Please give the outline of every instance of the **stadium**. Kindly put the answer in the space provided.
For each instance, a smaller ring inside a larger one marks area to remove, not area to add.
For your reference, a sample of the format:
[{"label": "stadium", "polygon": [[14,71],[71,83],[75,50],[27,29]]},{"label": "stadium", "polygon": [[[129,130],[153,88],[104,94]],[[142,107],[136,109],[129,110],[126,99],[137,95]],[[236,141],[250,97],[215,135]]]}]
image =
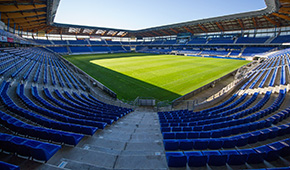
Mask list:
[{"label": "stadium", "polygon": [[170,24],[134,30],[60,23],[54,21],[61,0],[0,0],[0,7],[0,156],[0,169],[44,169],[125,169],[232,169],[259,169],[263,170],[290,169],[290,79],[290,0],[265,0],[266,8],[258,10]]}]

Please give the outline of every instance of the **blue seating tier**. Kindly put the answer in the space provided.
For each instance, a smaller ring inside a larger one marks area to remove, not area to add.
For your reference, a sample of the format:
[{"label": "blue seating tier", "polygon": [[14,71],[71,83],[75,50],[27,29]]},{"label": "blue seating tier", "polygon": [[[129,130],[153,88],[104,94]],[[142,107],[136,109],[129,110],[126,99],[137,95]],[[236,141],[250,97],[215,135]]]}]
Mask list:
[{"label": "blue seating tier", "polygon": [[[29,139],[24,138],[6,134],[0,133],[0,149],[7,152],[16,153],[23,156],[31,157],[35,159],[47,162],[61,147],[61,146],[53,144],[46,143]],[[14,166],[11,167],[16,169],[18,169]]]}]

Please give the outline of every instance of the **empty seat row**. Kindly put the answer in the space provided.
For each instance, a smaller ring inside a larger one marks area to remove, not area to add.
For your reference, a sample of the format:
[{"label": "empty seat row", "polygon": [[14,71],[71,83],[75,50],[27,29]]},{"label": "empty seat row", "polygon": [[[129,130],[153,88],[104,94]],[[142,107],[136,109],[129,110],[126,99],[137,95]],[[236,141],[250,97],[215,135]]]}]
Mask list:
[{"label": "empty seat row", "polygon": [[[8,51],[9,55],[9,58],[5,57],[6,58],[2,57],[3,62],[1,62],[0,67],[4,67],[0,72],[0,74],[4,74],[11,70],[15,67],[20,67],[14,71],[11,75],[12,78],[18,77],[16,76],[21,73],[22,70],[26,69],[27,66],[30,65],[23,77],[23,80],[27,80],[30,74],[35,68],[36,70],[33,81],[38,82],[41,71],[43,75],[43,83],[46,84],[49,82],[48,76],[49,72],[48,70],[50,67],[50,73],[51,81],[52,85],[56,85],[56,80],[54,74],[54,70],[58,77],[59,83],[63,88],[66,83],[69,88],[72,88],[71,81],[74,86],[77,90],[80,86],[82,90],[86,90],[85,89],[73,74],[71,71],[67,71],[67,69],[62,63],[59,59],[52,54],[41,50],[32,48],[28,50],[24,48],[20,48],[13,51]],[[63,78],[64,80],[66,82],[63,82]]]},{"label": "empty seat row", "polygon": [[200,116],[203,113],[207,114],[210,111],[221,108],[232,102],[232,101],[239,95],[235,94],[233,96],[226,101],[221,104],[217,106],[212,107],[201,111],[195,112],[187,110],[181,110],[165,112],[158,112],[158,114],[160,121],[168,117],[170,118],[171,117],[172,119],[172,116],[179,117],[185,114],[190,116],[194,116],[196,115]]},{"label": "empty seat row", "polygon": [[269,86],[273,87],[275,82],[278,70],[277,66],[274,70],[273,74],[269,83]]},{"label": "empty seat row", "polygon": [[118,116],[108,115],[100,112],[94,109],[91,109],[87,107],[81,105],[77,103],[72,102],[74,101],[69,100],[62,95],[56,88],[54,91],[58,98],[65,103],[75,108],[83,110],[85,112],[81,112],[87,115],[88,116],[98,116],[102,118],[114,119],[112,120],[116,121],[120,118]]},{"label": "empty seat row", "polygon": [[61,147],[61,146],[53,144],[41,142],[39,141],[28,139],[7,134],[1,133],[0,134],[0,148],[4,151],[12,153],[16,153],[19,155],[24,156],[31,157],[38,160],[45,161],[45,162],[49,160]]},{"label": "empty seat row", "polygon": [[[197,121],[192,122],[176,123],[162,123],[161,126],[161,131],[164,132],[175,131],[179,131],[174,129],[177,127],[184,127],[193,126],[195,127],[191,130],[194,131],[209,130],[222,128],[239,124],[247,123],[251,121],[255,121],[257,117],[253,116],[249,116],[245,118],[241,119],[238,118],[240,118],[253,113],[263,107],[268,100],[269,100],[271,93],[272,92],[266,92],[265,96],[254,106],[253,107],[239,112],[232,115],[229,115],[235,112],[235,110],[230,111],[226,111],[216,116],[218,118],[212,118],[212,119]],[[254,96],[250,99],[255,99],[256,96]],[[173,127],[170,129],[165,127]],[[271,112],[267,112],[268,115]],[[240,110],[242,109],[237,109]],[[240,120],[235,120],[238,119]]]},{"label": "empty seat row", "polygon": [[260,83],[258,87],[261,88],[263,87],[265,83],[268,78],[270,73],[271,73],[271,71],[273,70],[269,69],[264,77]]},{"label": "empty seat row", "polygon": [[[3,81],[3,82],[0,89],[0,95],[3,101],[3,102],[10,111],[28,119],[32,121],[38,122],[40,124],[46,127],[61,130],[73,132],[86,134],[91,135],[95,133],[98,128],[94,127],[91,127],[81,126],[73,124],[55,121],[39,115],[40,114],[33,113],[17,106],[7,94],[7,91],[9,86],[9,82],[7,82]],[[57,115],[53,115],[59,118],[63,118],[64,122],[67,119]],[[45,112],[41,112],[43,113],[47,113],[46,116],[52,116],[51,113]],[[36,108],[42,110],[44,109],[40,107],[39,107]],[[30,100],[28,98],[24,98],[27,99],[28,104]],[[26,96],[21,96],[24,97]]]},{"label": "empty seat row", "polygon": [[[206,131],[202,131],[198,133],[189,133],[191,132],[184,133],[164,132],[163,134],[163,138],[166,139],[171,139],[202,138],[218,137],[225,136],[246,132],[250,130],[255,130],[260,128],[268,127],[273,123],[277,123],[277,121],[280,121],[287,117],[287,113],[284,112],[278,113],[268,118],[268,119],[257,122],[255,122],[254,121],[258,120],[267,115],[275,111],[279,108],[283,101],[285,97],[286,89],[285,90],[281,90],[279,95],[277,99],[273,102],[271,106],[259,112],[242,119],[239,119],[235,121],[231,121],[234,122],[239,123],[239,125],[231,126],[227,128],[223,128],[218,130]],[[198,134],[199,135],[190,136],[194,134]],[[196,127],[191,128],[195,130]],[[287,112],[289,108],[288,107],[285,111],[287,110]],[[284,115],[285,116],[280,116],[280,114]],[[276,120],[276,117],[280,117],[278,118]],[[248,123],[250,122],[254,122],[254,123]],[[230,124],[226,125],[229,126]],[[256,110],[251,110],[254,111]],[[188,131],[190,130],[189,128]]]},{"label": "empty seat row", "polygon": [[[244,145],[255,143],[259,141],[263,141],[267,139],[271,139],[276,137],[278,136],[289,135],[290,133],[290,124],[282,124],[284,125],[270,127],[270,128],[254,131],[246,133],[239,135],[222,138],[215,136],[212,138],[206,137],[204,134],[204,139],[186,139],[187,136],[191,136],[188,138],[202,138],[202,132],[200,133],[177,133],[175,134],[179,136],[179,138],[184,138],[179,140],[171,139],[167,139],[163,140],[165,150],[190,150],[194,149],[198,150],[211,149],[232,148],[242,146],[246,146]],[[289,115],[289,111],[285,116],[285,118],[290,116]],[[254,125],[258,126],[258,124],[251,124]],[[258,129],[262,129],[259,127],[255,128]],[[254,128],[256,127],[251,126]]]},{"label": "empty seat row", "polygon": [[79,118],[87,120],[92,120],[96,121],[103,122],[110,124],[111,124],[115,121],[112,119],[106,118],[102,118],[93,113],[89,113],[83,110],[69,106],[65,104],[53,97],[47,88],[44,88],[44,92],[47,98],[51,101],[57,105],[61,108],[71,112],[70,116],[75,118]]},{"label": "empty seat row", "polygon": [[281,68],[281,74],[280,83],[281,85],[285,85],[286,83],[286,75],[285,70],[285,66],[284,64]]},{"label": "empty seat row", "polygon": [[223,119],[220,121],[223,121],[225,115],[229,115],[242,110],[248,107],[256,98],[258,94],[259,93],[255,93],[251,98],[240,106],[235,108],[234,107],[240,103],[246,98],[247,94],[244,94],[243,96],[233,103],[226,107],[217,109],[212,111],[207,112],[209,113],[195,114],[194,113],[183,115],[179,115],[172,117],[165,117],[161,115],[159,115],[159,123],[160,121],[162,127],[164,127],[163,124],[166,123],[176,123],[180,122],[184,123],[189,122],[193,123],[194,122],[198,125],[202,125],[209,124],[215,122],[219,122],[219,119]]},{"label": "empty seat row", "polygon": [[[88,126],[99,127],[97,128],[103,129],[106,127],[107,123],[103,122],[99,122],[85,119],[80,118],[74,115],[78,114],[71,111],[68,111],[64,109],[57,107],[51,104],[38,95],[38,91],[36,87],[32,87],[32,89],[31,89],[33,97],[45,107],[40,110],[43,112],[49,112],[53,115],[54,114],[58,115],[56,119],[59,119],[60,121],[64,120],[62,118],[58,118],[58,116],[63,117],[64,117],[68,120],[66,121],[69,122],[73,124],[78,124]],[[19,88],[20,86],[20,91],[21,95],[24,95],[24,86],[22,85],[18,85]],[[46,108],[48,109],[45,109]]]},{"label": "empty seat row", "polygon": [[[39,114],[34,115],[30,113],[30,116],[35,118],[37,119],[41,119],[46,126],[51,126],[54,128],[72,132],[85,134],[89,135],[93,135],[98,129],[97,127],[93,127],[83,124],[90,123],[90,122],[84,120],[80,120],[68,117],[69,116],[64,116],[55,112],[46,109],[39,106],[34,103],[28,98],[25,96],[23,88],[19,88],[22,87],[19,85],[17,89],[17,94],[28,107],[29,108]],[[5,98],[10,101],[13,103],[13,102],[6,93]],[[21,111],[21,108],[16,109]],[[45,115],[47,117],[45,117],[41,115]],[[6,88],[7,92],[8,88]],[[33,95],[35,96],[34,92]],[[12,105],[16,106],[15,104]],[[54,121],[57,120],[59,121]]]},{"label": "empty seat row", "polygon": [[20,170],[19,166],[15,165],[0,161],[0,169],[7,170]]},{"label": "empty seat row", "polygon": [[[26,136],[35,137],[33,138],[39,139],[56,142],[62,144],[77,145],[84,136],[84,135],[61,131],[43,127],[31,125],[24,122],[6,113],[0,111],[0,117],[1,117],[0,121],[2,125],[6,127],[12,131],[16,134],[20,134]],[[35,122],[38,123],[40,122]]]},{"label": "empty seat row", "polygon": [[253,148],[247,149],[222,150],[204,151],[200,151],[178,152],[166,152],[166,156],[169,167],[186,167],[186,165],[193,167],[197,167],[206,166],[206,164],[214,166],[220,166],[228,164],[229,165],[241,165],[246,163],[251,164],[261,163],[265,160],[270,161],[277,160],[281,156],[288,156],[290,153],[290,138],[283,140],[265,145]]}]

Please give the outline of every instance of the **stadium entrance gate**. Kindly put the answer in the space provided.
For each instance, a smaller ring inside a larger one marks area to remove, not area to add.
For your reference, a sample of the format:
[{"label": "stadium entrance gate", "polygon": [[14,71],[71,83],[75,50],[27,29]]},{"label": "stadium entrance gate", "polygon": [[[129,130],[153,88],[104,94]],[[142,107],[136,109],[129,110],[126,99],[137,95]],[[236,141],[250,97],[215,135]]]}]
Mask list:
[{"label": "stadium entrance gate", "polygon": [[134,102],[135,107],[136,105],[139,106],[155,106],[156,102],[156,99],[151,97],[137,97]]}]

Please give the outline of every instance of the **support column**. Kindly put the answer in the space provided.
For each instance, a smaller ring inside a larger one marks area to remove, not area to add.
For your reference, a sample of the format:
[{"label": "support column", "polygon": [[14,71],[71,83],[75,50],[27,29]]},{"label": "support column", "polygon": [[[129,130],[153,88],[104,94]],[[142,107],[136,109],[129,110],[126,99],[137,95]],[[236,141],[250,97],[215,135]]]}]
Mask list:
[{"label": "support column", "polygon": [[16,27],[16,23],[14,23],[14,27],[13,32],[15,34]]},{"label": "support column", "polygon": [[8,18],[7,31],[8,33],[9,31],[10,23],[10,19]]}]

